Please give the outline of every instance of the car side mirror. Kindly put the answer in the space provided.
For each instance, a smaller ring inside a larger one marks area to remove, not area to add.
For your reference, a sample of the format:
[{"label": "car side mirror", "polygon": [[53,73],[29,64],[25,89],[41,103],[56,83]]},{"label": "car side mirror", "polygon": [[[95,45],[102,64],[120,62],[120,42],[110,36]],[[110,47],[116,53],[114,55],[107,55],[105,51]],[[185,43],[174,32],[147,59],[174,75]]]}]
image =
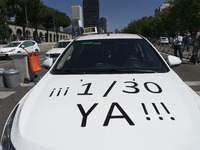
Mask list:
[{"label": "car side mirror", "polygon": [[168,58],[168,63],[171,67],[174,66],[180,65],[182,62],[179,58],[171,55],[169,55]]},{"label": "car side mirror", "polygon": [[46,69],[50,69],[53,64],[53,58],[48,58],[44,60],[42,64],[42,68],[43,67]]},{"label": "car side mirror", "polygon": [[24,50],[25,46],[26,45],[21,45],[21,49],[22,47]]}]

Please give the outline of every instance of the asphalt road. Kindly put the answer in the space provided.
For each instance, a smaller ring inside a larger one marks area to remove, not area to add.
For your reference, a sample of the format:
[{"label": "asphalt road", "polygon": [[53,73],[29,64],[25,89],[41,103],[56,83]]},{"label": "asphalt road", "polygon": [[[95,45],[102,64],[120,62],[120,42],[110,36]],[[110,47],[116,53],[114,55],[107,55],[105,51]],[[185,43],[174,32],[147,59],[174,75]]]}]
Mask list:
[{"label": "asphalt road", "polygon": [[[19,87],[15,88],[0,88],[0,135],[1,135],[3,128],[4,125],[8,116],[13,108],[18,102],[34,85],[34,83],[32,82],[28,84],[24,84]],[[200,95],[200,65],[194,65],[189,62],[185,61],[182,64],[177,67],[174,67],[173,69],[182,79],[185,83],[186,83],[195,91]],[[7,70],[13,68],[12,60],[0,60],[0,68],[3,68]],[[41,64],[44,60],[45,58],[45,52],[51,47],[43,47],[39,55],[40,60]],[[42,70],[36,73],[38,77],[42,77],[47,71],[46,69],[42,68]],[[164,57],[167,57],[165,56],[167,55],[163,54]]]}]

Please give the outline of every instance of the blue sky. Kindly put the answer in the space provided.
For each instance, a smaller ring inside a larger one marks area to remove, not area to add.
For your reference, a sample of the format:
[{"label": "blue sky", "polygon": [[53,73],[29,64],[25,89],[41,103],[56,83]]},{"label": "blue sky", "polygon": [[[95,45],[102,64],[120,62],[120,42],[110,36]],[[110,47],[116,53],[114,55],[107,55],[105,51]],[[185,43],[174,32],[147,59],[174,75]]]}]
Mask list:
[{"label": "blue sky", "polygon": [[[145,16],[154,16],[154,12],[156,8],[158,8],[161,4],[165,2],[167,0],[99,0],[99,9],[100,17],[105,17],[108,21],[109,32],[113,32],[117,27],[119,30],[127,26],[130,22],[136,19],[140,19]],[[40,0],[46,5],[55,9],[62,9],[59,11],[65,12],[71,19],[71,6],[74,5],[81,5],[82,7],[83,0]]]}]

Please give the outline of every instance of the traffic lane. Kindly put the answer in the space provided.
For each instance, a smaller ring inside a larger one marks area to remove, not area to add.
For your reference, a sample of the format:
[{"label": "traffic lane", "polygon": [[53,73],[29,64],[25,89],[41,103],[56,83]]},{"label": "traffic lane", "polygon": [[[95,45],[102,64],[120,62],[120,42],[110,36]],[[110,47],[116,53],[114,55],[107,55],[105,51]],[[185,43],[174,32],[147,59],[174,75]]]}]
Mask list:
[{"label": "traffic lane", "polygon": [[[24,84],[22,86],[15,88],[0,88],[1,95],[3,93],[9,94],[8,93],[12,94],[11,95],[5,98],[1,98],[0,96],[0,136],[1,136],[3,129],[5,123],[9,115],[12,110],[16,105],[22,98],[26,93],[32,89],[35,84],[33,82],[26,84]],[[5,60],[0,60],[0,68],[4,68],[6,70],[15,68],[13,66],[12,60],[7,59]],[[35,73],[37,77],[43,77],[48,70],[47,70],[42,67],[41,70]],[[40,63],[41,63],[44,61],[45,57],[45,52],[41,52],[39,55]]]},{"label": "traffic lane", "polygon": [[16,92],[10,96],[7,97],[3,99],[0,99],[0,135],[2,134],[3,128],[6,121],[9,115],[12,110],[23,96],[33,87],[30,86],[26,86],[28,87],[24,87],[12,88],[12,89],[10,88],[6,89],[6,92],[10,91],[11,92]]},{"label": "traffic lane", "polygon": [[[183,81],[195,91],[199,94],[200,92],[200,65],[195,65],[188,61],[184,59],[182,62],[182,64],[171,68],[179,75],[179,76]],[[163,56],[166,61],[167,59],[168,54],[166,54],[162,53],[162,57]]]},{"label": "traffic lane", "polygon": [[200,65],[196,65],[192,64],[189,62],[183,62],[183,64],[178,67],[174,67],[173,70],[179,75],[181,79],[195,91],[200,91]]}]

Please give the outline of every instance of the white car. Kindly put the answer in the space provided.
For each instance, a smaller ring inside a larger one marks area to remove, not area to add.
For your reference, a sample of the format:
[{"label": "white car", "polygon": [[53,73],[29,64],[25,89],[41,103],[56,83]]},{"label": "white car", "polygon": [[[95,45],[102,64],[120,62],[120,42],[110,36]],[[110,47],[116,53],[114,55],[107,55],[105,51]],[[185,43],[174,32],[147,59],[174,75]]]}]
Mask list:
[{"label": "white car", "polygon": [[46,52],[46,58],[53,58],[54,62],[57,58],[66,48],[72,41],[73,40],[62,40],[58,42],[52,47],[52,49]]},{"label": "white car", "polygon": [[129,34],[104,34],[102,35],[91,35],[79,37],[73,41],[61,55],[54,64],[52,57],[43,62],[46,67],[53,65],[50,69],[34,88],[25,95],[13,110],[6,123],[1,140],[2,148],[4,150],[10,149],[15,150],[71,150],[92,150],[96,149],[103,150],[120,150],[124,149],[147,150],[200,150],[200,97],[186,85],[174,71],[169,67],[181,64],[181,60],[174,56],[168,56],[168,64],[150,42],[142,36]]},{"label": "white car", "polygon": [[10,55],[20,53],[27,53],[24,49],[24,48],[29,52],[35,52],[39,53],[40,51],[40,49],[38,45],[35,41],[29,40],[25,40],[27,41],[14,41],[9,43],[5,46],[2,48],[0,48],[0,58],[3,58],[10,57]]},{"label": "white car", "polygon": [[159,43],[162,44],[169,44],[169,39],[166,37],[160,37],[159,39]]}]

